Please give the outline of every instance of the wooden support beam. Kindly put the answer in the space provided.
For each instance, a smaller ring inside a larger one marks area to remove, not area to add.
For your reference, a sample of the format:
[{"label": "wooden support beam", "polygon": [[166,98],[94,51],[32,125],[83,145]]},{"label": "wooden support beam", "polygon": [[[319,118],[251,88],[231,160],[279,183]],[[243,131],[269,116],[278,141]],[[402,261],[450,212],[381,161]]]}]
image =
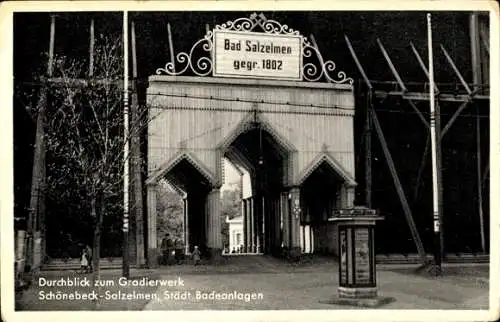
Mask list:
[{"label": "wooden support beam", "polygon": [[137,61],[136,42],[135,22],[131,21],[131,40],[132,60],[132,75],[134,79],[134,80],[138,77],[137,66]]},{"label": "wooden support beam", "polygon": [[393,75],[396,79],[400,87],[403,92],[407,92],[407,89],[402,80],[393,63],[383,45],[379,39],[377,37],[377,42],[382,52],[384,57],[386,60],[390,68]]},{"label": "wooden support beam", "polygon": [[84,78],[65,79],[57,77],[50,77],[39,83],[31,82],[24,82],[23,84],[27,85],[31,85],[46,86],[47,84],[51,84],[56,86],[61,85],[73,87],[84,87],[93,84],[107,85],[110,84],[114,85],[121,89],[123,88],[123,79],[113,80],[108,80],[100,78],[82,79]]},{"label": "wooden support beam", "polygon": [[459,79],[463,86],[466,90],[470,97],[473,94],[470,88],[462,75],[456,66],[454,62],[442,44],[440,47],[446,58],[449,63],[453,69],[455,73]]},{"label": "wooden support beam", "polygon": [[444,136],[449,130],[460,114],[467,106],[468,104],[468,102],[463,102],[455,112],[446,125],[443,129],[441,133],[441,140]]},{"label": "wooden support beam", "polygon": [[230,146],[227,151],[228,159],[232,162],[234,162],[235,166],[239,167],[240,168],[245,169],[250,172],[254,172],[255,168],[245,155],[245,154],[240,152],[236,147]]},{"label": "wooden support beam", "polygon": [[[45,191],[42,189],[46,180],[45,176],[46,172],[44,168],[45,164],[46,143],[44,137],[44,125],[48,98],[47,89],[44,85],[41,90],[39,100],[37,104],[38,112],[36,124],[35,140],[33,156],[32,177],[30,196],[30,203],[29,212],[27,220],[27,236],[28,242],[25,243],[24,256],[28,265],[30,265],[32,270],[37,268],[40,263],[36,262],[37,258],[35,258],[36,243],[35,236],[38,229],[39,231],[39,219],[44,216],[41,212],[45,208],[39,203],[45,200],[44,195]],[[53,72],[54,49],[55,37],[55,15],[51,15],[49,42],[49,55],[47,63],[47,77],[51,77]]]},{"label": "wooden support beam", "polygon": [[[480,85],[482,81],[481,59],[480,50],[480,38],[477,13],[470,13],[470,35],[471,61],[473,81],[474,86]],[[478,88],[474,88],[474,92],[478,90]]]},{"label": "wooden support beam", "polygon": [[[320,51],[314,36],[313,34],[310,34],[310,39],[313,46],[317,51],[317,52],[321,52]],[[320,63],[322,66],[324,63],[323,59],[321,56],[319,57]],[[328,77],[326,77],[328,83],[329,82],[330,84],[331,80],[329,77]]]},{"label": "wooden support beam", "polygon": [[364,137],[365,145],[365,202],[367,207],[370,208],[372,207],[372,146],[372,120],[370,108],[372,99],[371,92],[368,92],[366,108],[365,115],[365,139]]},{"label": "wooden support beam", "polygon": [[47,77],[52,77],[53,73],[53,65],[54,55],[55,35],[55,21],[56,15],[51,15],[51,24],[50,35],[49,50],[49,54],[47,68]]},{"label": "wooden support beam", "polygon": [[415,185],[414,196],[413,201],[416,202],[419,192],[421,180],[425,166],[427,162],[430,145],[430,133],[429,131],[426,139],[426,143],[418,171],[417,175],[417,179]]},{"label": "wooden support beam", "polygon": [[[486,249],[485,234],[482,191],[481,160],[481,130],[479,114],[479,106],[476,105],[477,110],[476,123],[476,152],[477,188],[477,192],[479,223],[481,246],[483,253],[484,253]],[[478,19],[477,13],[470,13],[470,27],[471,59],[473,82],[476,86],[482,83],[482,78],[480,46],[480,37]],[[474,91],[480,90],[480,87],[475,87]]]},{"label": "wooden support beam", "polygon": [[[313,46],[317,51],[317,52],[321,52],[320,51],[314,36],[313,34],[310,34],[310,39]],[[319,57],[320,63],[322,66],[324,63],[323,59],[321,56]],[[326,77],[327,82],[330,83],[331,83],[331,79],[328,77]]]},{"label": "wooden support beam", "polygon": [[91,21],[90,30],[90,35],[89,62],[89,76],[91,77],[93,76],[94,68],[94,47],[95,43],[94,28],[94,20],[92,17]]},{"label": "wooden support beam", "polygon": [[345,34],[344,36],[349,49],[351,55],[356,64],[357,67],[362,76],[370,91],[372,91],[373,87],[362,66],[350,42],[347,36]]},{"label": "wooden support beam", "polygon": [[173,47],[173,44],[172,35],[170,23],[167,23],[168,40],[169,44],[169,51],[174,74],[175,72],[175,55]]},{"label": "wooden support beam", "polygon": [[138,98],[137,83],[136,81],[138,76],[137,69],[136,39],[135,22],[131,20],[131,39],[132,61],[132,73],[133,79],[130,108],[131,107],[132,132],[131,137],[132,171],[133,178],[132,182],[133,192],[132,194],[134,203],[135,231],[136,263],[138,267],[142,267],[146,265],[146,251],[144,233],[144,220],[143,197],[142,192],[143,188],[142,179],[142,160],[140,148],[141,146],[140,141],[141,133],[140,129],[142,128]]},{"label": "wooden support beam", "polygon": [[357,66],[359,71],[368,87],[367,96],[366,114],[365,127],[366,128],[365,135],[365,202],[368,208],[372,206],[372,154],[371,140],[372,124],[371,107],[372,101],[373,89],[372,85],[365,72],[360,62],[348,37],[345,35],[345,39],[349,49],[351,55]]},{"label": "wooden support beam", "polygon": [[430,128],[429,123],[425,118],[421,112],[416,106],[414,102],[410,99],[407,99],[407,101],[419,117],[422,122],[426,128]]},{"label": "wooden support beam", "polygon": [[490,168],[490,161],[488,160],[485,170],[483,174],[481,182],[481,185],[484,189],[484,184],[485,184],[487,177],[488,179]]},{"label": "wooden support beam", "polygon": [[490,55],[490,51],[489,40],[488,36],[483,28],[480,28],[480,33],[481,43],[483,44],[484,48],[486,51],[488,55]]},{"label": "wooden support beam", "polygon": [[480,231],[481,245],[483,253],[487,252],[486,251],[485,230],[484,216],[483,207],[482,187],[481,164],[481,130],[479,114],[479,108],[477,108],[476,127],[476,138],[477,158],[476,162],[477,170],[477,182],[478,204],[478,210],[480,225]]},{"label": "wooden support beam", "polygon": [[319,49],[317,43],[313,34],[310,34],[310,39],[313,46],[313,47],[319,51]]},{"label": "wooden support beam", "polygon": [[413,216],[400,181],[397,172],[395,165],[389,150],[380,124],[374,109],[370,106],[370,110],[374,126],[378,136],[388,165],[398,195],[403,208],[404,213],[408,224],[419,255],[422,261],[422,264],[426,264],[427,260],[425,250],[414,221]]},{"label": "wooden support beam", "polygon": [[[397,96],[401,97],[405,99],[416,101],[429,101],[429,93],[414,92],[410,92],[404,93],[400,91],[391,91],[375,90],[374,93],[376,98],[385,98],[388,96]],[[470,96],[467,94],[439,94],[439,101],[446,102],[470,102]],[[490,99],[489,95],[474,95],[474,100],[488,100]]]},{"label": "wooden support beam", "polygon": [[[429,72],[423,60],[412,42],[410,42],[410,45],[414,54],[415,55],[420,66],[425,74],[427,79],[429,79]],[[437,85],[435,85],[435,93],[438,94],[439,92]]]}]

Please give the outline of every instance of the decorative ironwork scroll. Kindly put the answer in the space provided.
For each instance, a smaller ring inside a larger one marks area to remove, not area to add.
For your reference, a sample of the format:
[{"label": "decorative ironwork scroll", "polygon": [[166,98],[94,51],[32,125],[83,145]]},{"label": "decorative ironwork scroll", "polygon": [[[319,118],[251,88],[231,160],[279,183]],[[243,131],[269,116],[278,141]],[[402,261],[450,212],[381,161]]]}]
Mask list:
[{"label": "decorative ironwork scroll", "polygon": [[189,53],[181,52],[175,56],[176,62],[175,66],[185,66],[175,72],[174,66],[174,62],[168,62],[165,66],[165,68],[158,68],[156,72],[158,74],[166,73],[166,74],[174,76],[185,74],[189,70],[199,76],[207,76],[212,73],[213,67],[211,56],[207,56],[199,55],[198,51],[202,50],[208,53],[211,53],[213,46],[213,40],[212,42],[213,35],[212,31],[208,31],[205,36],[194,44]]},{"label": "decorative ironwork scroll", "polygon": [[[336,71],[336,64],[331,60],[325,61],[321,53],[316,46],[313,45],[307,37],[300,35],[299,31],[292,29],[287,25],[271,19],[267,19],[262,13],[258,15],[255,13],[248,18],[240,18],[215,26],[215,30],[247,32],[260,32],[272,35],[288,35],[301,37],[302,41],[302,52],[303,62],[302,67],[302,79],[306,81],[313,82],[324,80],[330,82],[339,84],[346,83],[352,85],[354,80],[348,77],[344,71]],[[192,73],[198,76],[207,76],[212,75],[214,68],[214,62],[211,54],[214,48],[214,36],[213,31],[209,30],[202,39],[198,40],[192,47],[189,53],[181,52],[175,56],[175,64],[177,70],[174,69],[174,62],[168,62],[164,68],[157,68],[156,74],[179,75]]]}]

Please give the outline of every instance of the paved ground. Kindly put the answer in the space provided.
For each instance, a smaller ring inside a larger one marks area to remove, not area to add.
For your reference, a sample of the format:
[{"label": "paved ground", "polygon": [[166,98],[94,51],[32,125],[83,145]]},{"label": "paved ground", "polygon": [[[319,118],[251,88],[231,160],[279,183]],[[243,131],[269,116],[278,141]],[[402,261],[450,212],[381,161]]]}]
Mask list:
[{"label": "paved ground", "polygon": [[[248,258],[231,259],[226,263],[216,267],[207,265],[197,266],[170,266],[151,271],[133,271],[132,276],[138,279],[147,275],[151,279],[177,281],[175,286],[144,287],[140,286],[124,288],[115,283],[114,287],[106,286],[101,288],[101,294],[107,290],[113,293],[121,292],[146,294],[154,299],[128,299],[101,300],[101,310],[192,310],[209,309],[216,310],[261,309],[347,309],[351,307],[322,304],[319,300],[325,300],[336,294],[338,283],[338,266],[335,261],[327,259],[319,259],[309,263],[292,265],[276,259],[253,256]],[[395,301],[383,307],[385,309],[488,309],[488,266],[463,266],[445,267],[444,276],[437,278],[422,274],[416,274],[411,267],[380,266],[377,275],[380,296],[395,298]],[[91,310],[93,304],[68,301],[40,301],[38,294],[40,287],[35,285],[22,296],[19,308],[26,310]],[[103,272],[103,279],[118,281],[120,270],[111,270]],[[43,272],[44,276],[57,277],[69,273],[51,272]],[[220,299],[202,298],[202,296],[219,296]],[[234,299],[226,299],[230,295]]]}]

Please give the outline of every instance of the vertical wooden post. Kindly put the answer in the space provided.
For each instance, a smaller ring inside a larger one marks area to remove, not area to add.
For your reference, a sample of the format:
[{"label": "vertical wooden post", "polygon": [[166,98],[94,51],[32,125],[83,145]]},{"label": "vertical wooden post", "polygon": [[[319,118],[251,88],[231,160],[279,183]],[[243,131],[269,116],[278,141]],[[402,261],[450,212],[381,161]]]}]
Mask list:
[{"label": "vertical wooden post", "polygon": [[[47,85],[43,83],[37,107],[38,107],[33,163],[29,216],[27,222],[27,237],[28,241],[25,245],[26,249],[26,263],[30,264],[32,269],[36,269],[38,264],[35,258],[36,243],[35,236],[38,229],[38,225],[41,208],[40,203],[41,200],[40,195],[46,193],[40,188],[44,185],[45,179],[45,149],[46,151],[44,136],[44,122],[47,106]],[[47,77],[51,77],[53,73],[53,64],[55,33],[55,15],[51,15],[49,47],[49,54],[47,66]]]},{"label": "vertical wooden post", "polygon": [[474,86],[473,91],[477,91],[480,87],[482,81],[481,58],[481,51],[479,28],[478,18],[477,13],[471,13],[470,16],[469,26],[470,34],[471,54],[472,76],[472,81]]},{"label": "vertical wooden post", "polygon": [[365,125],[366,129],[365,134],[365,202],[367,207],[370,208],[372,207],[372,150],[371,146],[372,130],[372,122],[370,113],[370,104],[372,92],[369,89],[367,92],[367,101],[365,115]]},{"label": "vertical wooden post", "polygon": [[55,33],[55,20],[56,16],[55,15],[51,15],[51,25],[50,34],[49,55],[49,59],[47,67],[47,73],[48,77],[52,77],[53,73],[53,65],[54,53]]},{"label": "vertical wooden post", "polygon": [[484,189],[484,185],[486,181],[487,178],[488,180],[488,177],[490,169],[490,162],[488,158],[488,161],[486,165],[485,170],[482,176],[481,183],[481,184]]},{"label": "vertical wooden post", "polygon": [[157,183],[151,183],[147,185],[147,209],[148,243],[148,268],[155,268],[159,265],[158,259],[159,257],[157,241],[157,211],[156,207],[157,199]]},{"label": "vertical wooden post", "polygon": [[95,43],[94,28],[94,20],[92,17],[91,21],[90,30],[90,37],[89,56],[89,76],[91,77],[93,76],[94,66],[94,47]]},{"label": "vertical wooden post", "polygon": [[480,119],[479,115],[480,111],[479,106],[477,106],[476,127],[476,134],[477,156],[477,184],[478,202],[478,206],[480,225],[480,229],[481,247],[484,254],[486,251],[486,242],[485,235],[484,218],[483,205],[482,188],[481,159],[481,130]]},{"label": "vertical wooden post", "polygon": [[39,198],[38,202],[39,212],[38,210],[39,218],[39,229],[40,233],[39,237],[40,243],[39,247],[40,253],[39,261],[40,266],[44,261],[46,254],[46,229],[45,220],[46,208],[45,210],[47,181],[46,172],[46,143],[43,139],[42,147],[41,168],[41,178]]},{"label": "vertical wooden post", "polygon": [[[442,175],[442,156],[441,139],[436,139],[436,148],[437,182],[437,193],[439,212],[440,238],[439,242],[441,261],[443,260],[444,254],[444,215],[443,198]],[[441,131],[440,104],[435,103],[435,112],[436,118],[435,122],[436,126],[436,138],[441,138]]]},{"label": "vertical wooden post", "polygon": [[[480,21],[478,16],[477,24],[478,32],[479,44],[483,44],[481,45],[479,50],[481,65],[482,73],[481,84],[488,84],[490,81],[489,77],[490,65],[489,67],[490,62],[489,58],[490,54],[489,35],[489,23],[486,21]],[[481,94],[489,94],[489,87],[490,86],[486,87],[482,86]]]},{"label": "vertical wooden post", "polygon": [[[470,16],[470,31],[471,53],[472,76],[473,76],[474,91],[478,90],[482,81],[480,46],[480,39],[477,13],[472,13]],[[479,106],[476,104],[477,109],[476,128],[477,168],[477,183],[478,205],[478,214],[479,212],[481,247],[483,252],[485,252],[486,247],[484,227],[484,216],[482,203],[481,160],[481,131],[479,113]]]},{"label": "vertical wooden post", "polygon": [[190,245],[189,226],[189,204],[188,199],[186,194],[183,199],[184,203],[184,216],[185,216],[184,226],[185,236],[184,234],[185,250],[185,255],[190,254]]},{"label": "vertical wooden post", "polygon": [[131,137],[132,141],[131,142],[133,182],[133,194],[136,229],[135,233],[136,253],[136,262],[139,267],[145,265],[144,225],[144,217],[142,191],[142,160],[140,148],[140,144],[141,130],[143,121],[140,115],[138,100],[137,67],[136,42],[135,25],[134,21],[131,21],[131,40],[132,58],[133,90],[131,94],[131,114],[133,131]]},{"label": "vertical wooden post", "polygon": [[136,39],[135,26],[135,22],[133,21],[131,21],[131,40],[132,60],[132,75],[134,79],[136,79],[138,75],[137,74],[137,64],[136,45]]},{"label": "vertical wooden post", "polygon": [[207,207],[206,216],[207,220],[206,224],[207,232],[207,242],[208,250],[210,254],[210,258],[216,263],[220,259],[222,248],[221,228],[220,207],[221,204],[220,199],[220,188],[213,188],[209,193],[206,202],[206,209]]}]

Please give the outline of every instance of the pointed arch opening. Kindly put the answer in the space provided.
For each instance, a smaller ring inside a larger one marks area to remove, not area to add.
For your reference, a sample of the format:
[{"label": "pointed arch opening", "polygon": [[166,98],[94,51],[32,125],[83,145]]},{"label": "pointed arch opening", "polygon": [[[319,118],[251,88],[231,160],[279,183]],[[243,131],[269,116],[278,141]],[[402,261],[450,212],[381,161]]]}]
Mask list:
[{"label": "pointed arch opening", "polygon": [[334,211],[338,209],[352,206],[352,201],[354,190],[356,183],[347,171],[345,171],[335,159],[328,155],[322,154],[307,168],[300,180],[301,198],[301,203],[303,206],[303,211],[301,215],[300,234],[302,252],[327,255],[338,255],[337,236],[337,226],[327,220],[332,216]]},{"label": "pointed arch opening", "polygon": [[207,170],[192,156],[186,153],[182,153],[163,165],[146,183],[153,184],[160,183],[156,189],[157,207],[156,231],[161,252],[161,263],[168,264],[173,261],[170,248],[177,248],[180,242],[184,253],[189,253],[196,244],[204,254],[208,251],[207,238],[207,224],[208,216],[206,204],[208,196],[214,185],[213,175]]},{"label": "pointed arch opening", "polygon": [[[295,149],[292,144],[283,139],[279,133],[255,111],[254,113],[249,113],[235,129],[219,145],[220,157],[226,159],[237,168],[242,170],[241,212],[237,215],[242,220],[233,220],[229,217],[229,224],[236,222],[241,222],[241,240],[240,245],[225,245],[231,254],[235,248],[236,253],[246,254],[250,253],[279,254],[282,242],[282,234],[281,230],[282,222],[281,195],[286,186],[291,180],[292,160]],[[234,231],[229,227],[228,232]],[[225,176],[226,181],[231,179]]]}]

